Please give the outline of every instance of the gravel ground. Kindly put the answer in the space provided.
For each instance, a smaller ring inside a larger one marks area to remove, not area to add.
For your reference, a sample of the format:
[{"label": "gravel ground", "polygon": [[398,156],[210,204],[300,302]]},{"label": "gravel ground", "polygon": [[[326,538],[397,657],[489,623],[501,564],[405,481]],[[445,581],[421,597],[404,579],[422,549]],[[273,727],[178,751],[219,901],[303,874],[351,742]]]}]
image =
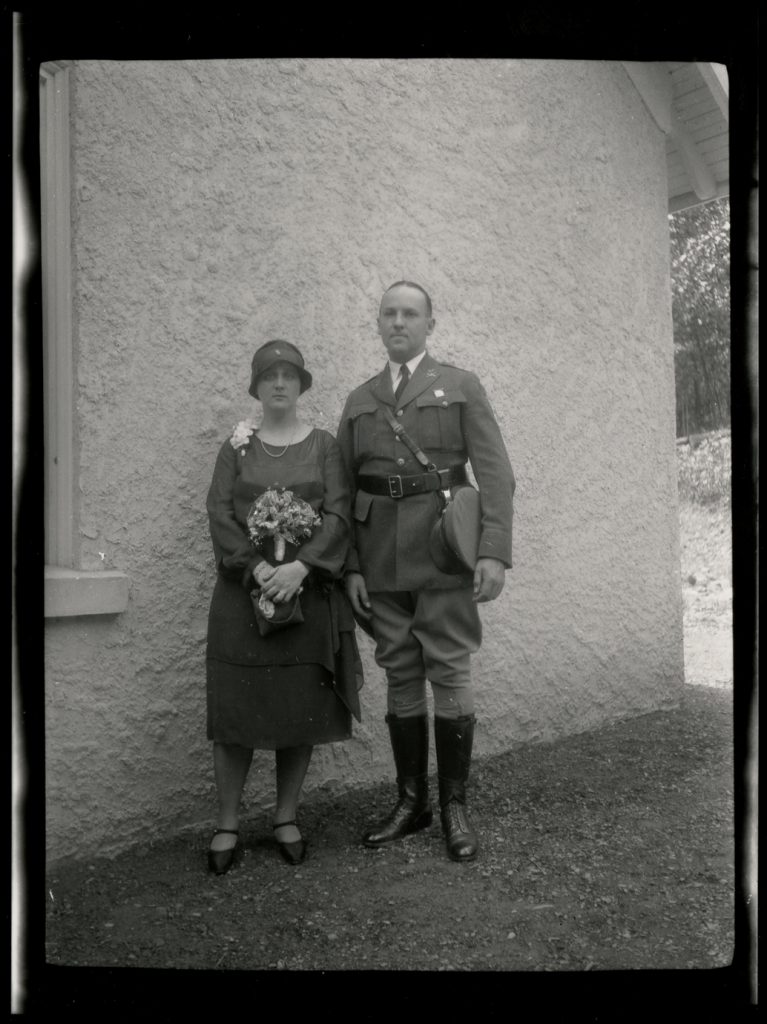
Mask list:
[{"label": "gravel ground", "polygon": [[685,503],[680,512],[681,536],[681,569],[684,609],[685,678],[688,684],[731,688],[733,683],[732,580],[732,556],[731,523],[729,508],[720,506],[706,507]]},{"label": "gravel ground", "polygon": [[278,856],[266,820],[252,822],[244,832],[245,858],[228,875],[217,878],[205,874],[206,833],[51,872],[48,882],[48,959],[52,964],[265,970],[343,970],[350,969],[523,971],[706,968],[727,965],[733,956],[733,827],[730,693],[721,689],[689,688],[678,711],[656,713],[575,737],[478,760],[474,769],[472,811],[482,837],[482,856],[470,866],[447,860],[438,824],[381,852],[364,849],[357,839],[368,819],[387,808],[392,793],[386,785],[308,801],[302,821],[312,850],[302,868],[290,869]]},{"label": "gravel ground", "polygon": [[515,972],[514,979],[546,974],[549,995],[565,980],[588,980],[598,991],[622,978],[621,992],[640,998],[649,982],[693,986],[684,1001],[725,996],[713,983],[731,980],[734,949],[734,838],[730,691],[722,688],[686,687],[680,709],[652,714],[552,744],[528,747],[475,762],[472,809],[482,840],[481,858],[467,866],[448,861],[437,825],[384,851],[361,848],[357,836],[370,817],[389,805],[389,786],[314,799],[305,808],[304,828],[312,843],[304,866],[293,870],[278,858],[266,820],[253,822],[245,832],[245,858],[227,875],[217,879],[204,872],[207,833],[52,872],[47,881],[47,964],[45,984],[45,1005],[141,1011],[149,985],[181,986],[186,994],[193,970],[208,980],[202,996],[212,991],[207,983],[224,973],[241,985],[243,978],[294,977],[301,987],[338,972],[476,973],[488,981],[485,1000],[498,999],[498,975]]},{"label": "gravel ground", "polygon": [[[282,994],[281,1013],[323,996],[322,982],[365,985],[357,1015],[368,1021],[393,1012],[373,988],[386,972],[397,972],[397,1013],[407,1006],[407,983],[436,984],[435,998],[491,1017],[511,1014],[522,992],[547,1000],[563,990],[591,1009],[630,997],[634,1003],[679,999],[685,1007],[733,1006],[743,998],[743,946],[736,950],[732,679],[718,664],[707,685],[686,685],[679,709],[651,714],[549,744],[529,746],[474,761],[470,808],[481,838],[481,856],[471,865],[448,861],[438,824],[383,851],[366,850],[357,841],[368,820],[389,808],[392,792],[389,784],[341,795],[315,794],[302,811],[302,827],[311,844],[306,863],[296,870],[279,859],[266,818],[245,823],[243,860],[227,875],[216,879],[204,871],[208,832],[130,851],[120,857],[58,866],[46,878],[45,962],[38,996],[47,1008],[96,1009],[127,1014],[181,1006],[185,996],[224,1009],[228,997],[247,998],[260,992]],[[697,579],[685,585],[685,650],[713,613],[706,635],[728,634],[727,558],[712,533],[711,510],[701,519],[696,508],[683,531],[682,573]]]}]

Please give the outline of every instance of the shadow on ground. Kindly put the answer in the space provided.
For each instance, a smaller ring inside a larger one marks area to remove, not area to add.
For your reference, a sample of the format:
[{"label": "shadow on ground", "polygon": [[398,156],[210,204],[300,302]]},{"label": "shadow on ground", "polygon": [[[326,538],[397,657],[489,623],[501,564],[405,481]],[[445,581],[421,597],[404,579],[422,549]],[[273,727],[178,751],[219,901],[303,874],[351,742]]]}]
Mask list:
[{"label": "shadow on ground", "polygon": [[653,713],[578,736],[475,760],[471,786],[471,809],[482,843],[480,858],[468,866],[447,860],[438,824],[387,849],[373,852],[360,846],[357,838],[371,817],[388,809],[392,788],[383,786],[342,795],[314,794],[305,804],[302,823],[311,853],[301,868],[291,868],[278,857],[266,819],[245,824],[243,860],[225,877],[212,877],[204,871],[208,833],[130,851],[114,859],[57,866],[46,880],[45,974],[47,995],[75,1008],[97,992],[92,985],[76,989],[85,976],[109,979],[101,999],[110,1000],[124,982],[129,1000],[140,996],[129,983],[161,968],[183,978],[191,969],[211,974],[361,971],[434,972],[515,972],[714,971],[729,966],[734,954],[734,865],[732,691],[686,686],[679,709]]}]

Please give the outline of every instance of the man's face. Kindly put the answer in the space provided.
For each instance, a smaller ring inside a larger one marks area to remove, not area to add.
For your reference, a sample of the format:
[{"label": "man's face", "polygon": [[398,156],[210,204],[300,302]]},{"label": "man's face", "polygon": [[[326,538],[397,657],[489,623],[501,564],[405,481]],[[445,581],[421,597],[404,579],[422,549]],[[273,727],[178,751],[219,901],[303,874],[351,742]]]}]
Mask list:
[{"label": "man's face", "polygon": [[432,333],[435,322],[433,318],[428,316],[426,298],[420,290],[402,285],[393,288],[385,293],[381,302],[378,319],[378,329],[391,360],[397,363],[407,362],[425,349],[427,337]]}]

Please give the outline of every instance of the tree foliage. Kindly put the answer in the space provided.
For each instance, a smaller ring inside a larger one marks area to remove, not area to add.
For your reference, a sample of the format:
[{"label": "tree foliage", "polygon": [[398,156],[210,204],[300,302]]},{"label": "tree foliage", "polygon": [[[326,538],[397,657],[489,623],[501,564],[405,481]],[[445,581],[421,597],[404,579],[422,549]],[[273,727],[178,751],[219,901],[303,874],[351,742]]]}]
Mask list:
[{"label": "tree foliage", "polygon": [[730,294],[729,199],[725,198],[702,204],[670,215],[672,303],[675,361],[677,412],[677,435],[681,436],[728,426],[730,419]]}]

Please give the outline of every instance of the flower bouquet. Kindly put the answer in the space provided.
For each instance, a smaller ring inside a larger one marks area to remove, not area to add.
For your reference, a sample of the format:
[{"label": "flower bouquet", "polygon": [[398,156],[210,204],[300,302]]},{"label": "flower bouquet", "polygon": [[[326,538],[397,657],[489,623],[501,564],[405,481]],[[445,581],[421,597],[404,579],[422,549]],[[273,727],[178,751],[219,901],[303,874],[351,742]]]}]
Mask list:
[{"label": "flower bouquet", "polygon": [[[263,493],[251,506],[247,515],[247,524],[251,541],[257,549],[269,538],[273,539],[275,561],[280,562],[284,559],[286,542],[297,546],[312,535],[313,529],[321,523],[321,517],[314,511],[309,503],[297,497],[289,490],[273,486]],[[251,598],[259,629],[262,635],[266,635],[276,629],[304,621],[298,597],[300,589],[292,600],[278,607],[260,591],[251,591]]]},{"label": "flower bouquet", "polygon": [[259,548],[267,538],[273,538],[275,560],[279,562],[284,559],[286,541],[297,546],[312,535],[313,529],[321,523],[321,518],[305,500],[294,496],[293,492],[275,485],[267,490],[254,501],[247,514],[247,522],[250,538],[255,547]]}]

